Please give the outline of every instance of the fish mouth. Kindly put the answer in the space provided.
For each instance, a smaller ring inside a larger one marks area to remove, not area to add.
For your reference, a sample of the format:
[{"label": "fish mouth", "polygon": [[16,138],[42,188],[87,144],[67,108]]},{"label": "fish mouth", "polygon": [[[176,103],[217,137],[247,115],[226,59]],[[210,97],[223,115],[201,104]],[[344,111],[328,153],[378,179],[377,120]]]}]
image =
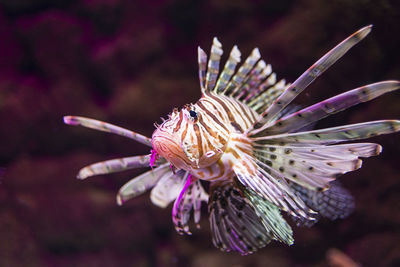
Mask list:
[{"label": "fish mouth", "polygon": [[179,143],[174,139],[170,136],[164,134],[162,135],[153,134],[152,140],[152,144],[153,148],[157,153],[159,155],[163,157],[178,169],[190,170],[192,164],[188,159]]},{"label": "fish mouth", "polygon": [[188,171],[205,167],[210,166],[216,162],[222,155],[226,147],[217,148],[203,153],[202,149],[199,149],[199,144],[195,143],[182,142],[182,141],[179,135],[170,132],[162,128],[158,128],[153,134],[152,139],[152,146],[156,153],[164,158],[177,168],[179,169],[183,169]]}]

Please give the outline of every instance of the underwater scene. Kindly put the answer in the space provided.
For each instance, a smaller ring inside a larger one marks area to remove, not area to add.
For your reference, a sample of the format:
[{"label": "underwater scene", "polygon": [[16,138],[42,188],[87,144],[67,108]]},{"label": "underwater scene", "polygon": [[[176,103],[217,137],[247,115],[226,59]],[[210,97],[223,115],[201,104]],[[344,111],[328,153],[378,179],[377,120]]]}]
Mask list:
[{"label": "underwater scene", "polygon": [[395,1],[215,1],[33,0],[2,0],[0,4],[0,118],[2,122],[0,160],[0,266],[398,266],[400,262],[400,170],[398,158],[400,147],[400,4]]}]

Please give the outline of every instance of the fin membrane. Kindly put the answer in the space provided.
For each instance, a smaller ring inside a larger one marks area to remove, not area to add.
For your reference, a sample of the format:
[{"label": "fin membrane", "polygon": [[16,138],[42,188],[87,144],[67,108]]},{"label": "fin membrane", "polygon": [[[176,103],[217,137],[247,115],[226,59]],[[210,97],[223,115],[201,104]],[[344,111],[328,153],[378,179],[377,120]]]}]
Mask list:
[{"label": "fin membrane", "polygon": [[193,209],[194,222],[199,229],[199,224],[201,212],[201,201],[208,201],[208,194],[204,190],[199,180],[194,179],[187,171],[182,179],[186,182],[178,197],[176,199],[172,211],[172,218],[176,231],[180,234],[186,234],[191,235],[189,228],[189,221],[191,213]]},{"label": "fin membrane", "polygon": [[298,226],[305,226],[310,227],[316,223],[320,217],[327,218],[331,220],[342,219],[350,215],[354,209],[354,199],[350,192],[343,187],[340,182],[336,181],[330,182],[330,188],[322,192],[311,190],[294,183],[291,184],[291,188],[294,190],[295,194],[299,196],[311,209],[318,212],[318,215],[314,221],[303,219],[305,218],[292,217]]},{"label": "fin membrane", "polygon": [[124,185],[120,189],[117,196],[117,201],[118,205],[121,205],[128,200],[142,194],[156,185],[163,175],[170,171],[169,169],[169,165],[170,164],[166,163],[158,167],[148,171],[132,179]]},{"label": "fin membrane", "polygon": [[294,241],[293,236],[293,232],[291,228],[284,218],[281,216],[279,208],[267,201],[251,190],[245,188],[244,192],[245,196],[249,199],[253,206],[257,215],[259,216],[264,226],[268,232],[271,237],[275,240],[282,242],[288,245],[292,245]]},{"label": "fin membrane", "polygon": [[236,251],[243,255],[250,254],[267,245],[272,238],[269,232],[265,227],[251,204],[233,184],[220,185],[212,184],[208,208],[210,216],[209,217],[213,244],[222,251]]},{"label": "fin membrane", "polygon": [[178,197],[184,186],[185,182],[185,177],[187,177],[186,171],[182,170],[178,170],[175,174],[171,171],[163,175],[151,191],[150,198],[152,203],[162,208],[166,207],[173,201]]},{"label": "fin membrane", "polygon": [[371,26],[367,26],[354,33],[332,49],[316,62],[308,69],[295,81],[288,87],[285,90],[262,114],[262,118],[254,125],[254,129],[250,132],[254,135],[262,131],[270,126],[271,122],[274,122],[281,111],[283,109],[298,95],[326,70],[340,58],[351,48],[365,37],[371,30]]}]

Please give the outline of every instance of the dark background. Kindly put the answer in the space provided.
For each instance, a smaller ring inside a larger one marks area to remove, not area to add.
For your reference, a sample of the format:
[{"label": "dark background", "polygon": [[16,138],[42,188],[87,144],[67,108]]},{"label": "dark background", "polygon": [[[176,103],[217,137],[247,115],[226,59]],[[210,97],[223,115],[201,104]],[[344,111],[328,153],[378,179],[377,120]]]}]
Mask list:
[{"label": "dark background", "polygon": [[[303,93],[297,102],[306,105],[362,85],[386,79],[400,79],[400,8],[396,0],[321,1],[317,0],[243,1],[221,1],[45,0],[0,0],[0,165],[6,169],[0,184],[0,266],[326,266],[332,263],[330,249],[337,248],[363,266],[400,266],[400,180],[399,174],[400,134],[395,134],[372,139],[385,147],[381,156],[364,160],[364,168],[340,178],[356,199],[356,210],[349,218],[332,222],[324,220],[310,229],[294,228],[295,244],[291,247],[275,242],[251,256],[244,257],[220,252],[212,246],[206,211],[201,222],[202,228],[190,237],[180,236],[174,231],[171,219],[171,206],[163,210],[152,205],[147,194],[118,207],[115,202],[115,196],[120,186],[145,170],[137,170],[79,181],[74,177],[80,168],[93,162],[119,157],[149,153],[149,148],[124,138],[82,128],[63,125],[62,115],[82,115],[114,123],[150,136],[154,129],[153,125],[174,108],[197,100],[200,94],[197,75],[197,45],[201,45],[208,53],[213,36],[218,36],[225,49],[225,56],[235,43],[239,46],[245,58],[254,46],[258,46],[264,59],[273,66],[279,77],[292,81],[316,60],[345,37],[365,25],[374,24],[372,33]],[[400,93],[395,92],[332,117],[319,123],[317,128],[371,120],[400,118]]]}]

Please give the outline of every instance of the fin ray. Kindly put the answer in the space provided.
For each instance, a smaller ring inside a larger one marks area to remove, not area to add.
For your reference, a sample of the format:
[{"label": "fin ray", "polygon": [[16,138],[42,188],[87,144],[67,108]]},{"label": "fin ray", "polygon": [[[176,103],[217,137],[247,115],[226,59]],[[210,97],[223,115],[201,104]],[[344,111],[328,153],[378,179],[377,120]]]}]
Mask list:
[{"label": "fin ray", "polygon": [[142,194],[151,188],[155,186],[155,185],[160,179],[163,175],[169,171],[169,163],[162,164],[158,167],[148,171],[132,179],[124,185],[120,189],[117,196],[117,201],[118,205],[121,205],[128,200]]},{"label": "fin ray", "polygon": [[318,212],[318,216],[315,221],[308,221],[301,218],[293,218],[298,226],[307,226],[309,227],[316,223],[320,217],[327,218],[331,220],[341,219],[345,218],[351,214],[354,209],[354,199],[352,195],[337,181],[332,181],[330,185],[329,189],[321,192],[310,190],[299,185],[295,184],[291,184],[291,187],[295,192],[309,207]]},{"label": "fin ray", "polygon": [[213,90],[218,76],[219,70],[220,59],[222,54],[223,54],[222,46],[221,44],[216,37],[214,37],[213,42],[211,49],[210,57],[208,62],[208,66],[207,70],[206,77],[205,91],[211,91]]},{"label": "fin ray", "polygon": [[242,65],[243,66],[240,66],[238,70],[226,87],[223,93],[229,96],[235,96],[235,95],[238,91],[245,80],[248,73],[249,73],[260,58],[261,56],[259,51],[258,48],[255,48],[248,57]]},{"label": "fin ray", "polygon": [[229,58],[225,64],[224,68],[219,77],[213,92],[219,93],[223,90],[224,90],[226,86],[230,80],[235,71],[237,64],[240,62],[241,58],[241,54],[239,50],[236,45],[231,50]]},{"label": "fin ray", "polygon": [[[150,155],[144,155],[140,156],[125,157],[116,159],[99,162],[89,165],[85,167],[80,170],[77,176],[78,179],[85,179],[92,176],[112,173],[119,172],[135,168],[145,167],[149,167],[150,161]],[[164,163],[166,159],[160,158],[156,163]]]},{"label": "fin ray", "polygon": [[148,146],[152,147],[151,139],[145,136],[127,129],[108,123],[93,119],[77,116],[64,116],[63,120],[65,124],[72,125],[79,125],[96,130],[107,132],[115,134],[129,138],[137,141]]},{"label": "fin ray", "polygon": [[270,234],[272,238],[276,240],[284,243],[291,246],[294,242],[293,236],[293,232],[291,228],[283,217],[282,217],[278,208],[269,202],[265,200],[255,193],[250,190],[244,190],[245,195],[250,201],[255,209],[256,212],[262,221],[264,226]]},{"label": "fin ray", "polygon": [[260,137],[254,137],[253,140],[260,144],[279,144],[284,145],[288,143],[295,144],[299,146],[305,143],[309,145],[316,144],[323,145],[368,138],[383,134],[387,134],[400,131],[400,121],[396,120],[382,120],[378,121],[373,121],[353,124],[310,131],[275,135]]},{"label": "fin ray", "polygon": [[351,48],[365,37],[371,30],[372,25],[363,28],[354,33],[340,43],[327,53],[310,67],[277,98],[274,103],[265,110],[262,114],[262,119],[257,123],[256,123],[251,131],[251,135],[255,135],[270,126],[270,123],[274,121],[279,113],[284,108],[311,83],[340,58]]},{"label": "fin ray", "polygon": [[243,255],[251,254],[256,250],[263,247],[269,243],[271,239],[269,232],[265,228],[256,212],[251,204],[233,184],[228,183],[223,185],[212,184],[209,203],[208,207],[210,216],[209,216],[213,243],[216,247],[224,251],[236,251]]},{"label": "fin ray", "polygon": [[168,172],[160,178],[160,179],[151,191],[150,196],[152,203],[162,208],[166,207],[173,201],[178,197],[184,186],[185,180],[184,181],[185,171],[180,170],[175,173],[171,172]]},{"label": "fin ray", "polygon": [[313,105],[294,113],[290,114],[275,122],[272,126],[257,134],[258,136],[265,135],[269,135],[295,131],[309,124],[317,121],[325,117],[343,110],[360,103],[369,101],[383,94],[396,90],[400,88],[400,81],[384,81],[360,87],[346,92]]},{"label": "fin ray", "polygon": [[203,93],[205,91],[206,83],[206,72],[207,56],[205,52],[199,46],[198,49],[198,56],[199,72],[199,76],[200,86]]},{"label": "fin ray", "polygon": [[312,211],[308,209],[302,201],[302,200],[295,196],[288,186],[283,177],[277,177],[280,179],[277,179],[255,163],[254,160],[243,155],[242,160],[233,166],[233,169],[239,181],[245,186],[254,191],[267,200],[281,209],[295,216],[299,216],[308,217],[312,216]]},{"label": "fin ray", "polygon": [[199,226],[201,202],[208,200],[208,194],[204,190],[200,183],[200,181],[192,177],[189,172],[186,172],[183,177],[183,180],[185,183],[179,195],[175,200],[172,211],[172,220],[174,224],[176,231],[180,234],[186,234],[191,235],[189,228],[189,222],[192,210],[194,215],[194,222]]}]

